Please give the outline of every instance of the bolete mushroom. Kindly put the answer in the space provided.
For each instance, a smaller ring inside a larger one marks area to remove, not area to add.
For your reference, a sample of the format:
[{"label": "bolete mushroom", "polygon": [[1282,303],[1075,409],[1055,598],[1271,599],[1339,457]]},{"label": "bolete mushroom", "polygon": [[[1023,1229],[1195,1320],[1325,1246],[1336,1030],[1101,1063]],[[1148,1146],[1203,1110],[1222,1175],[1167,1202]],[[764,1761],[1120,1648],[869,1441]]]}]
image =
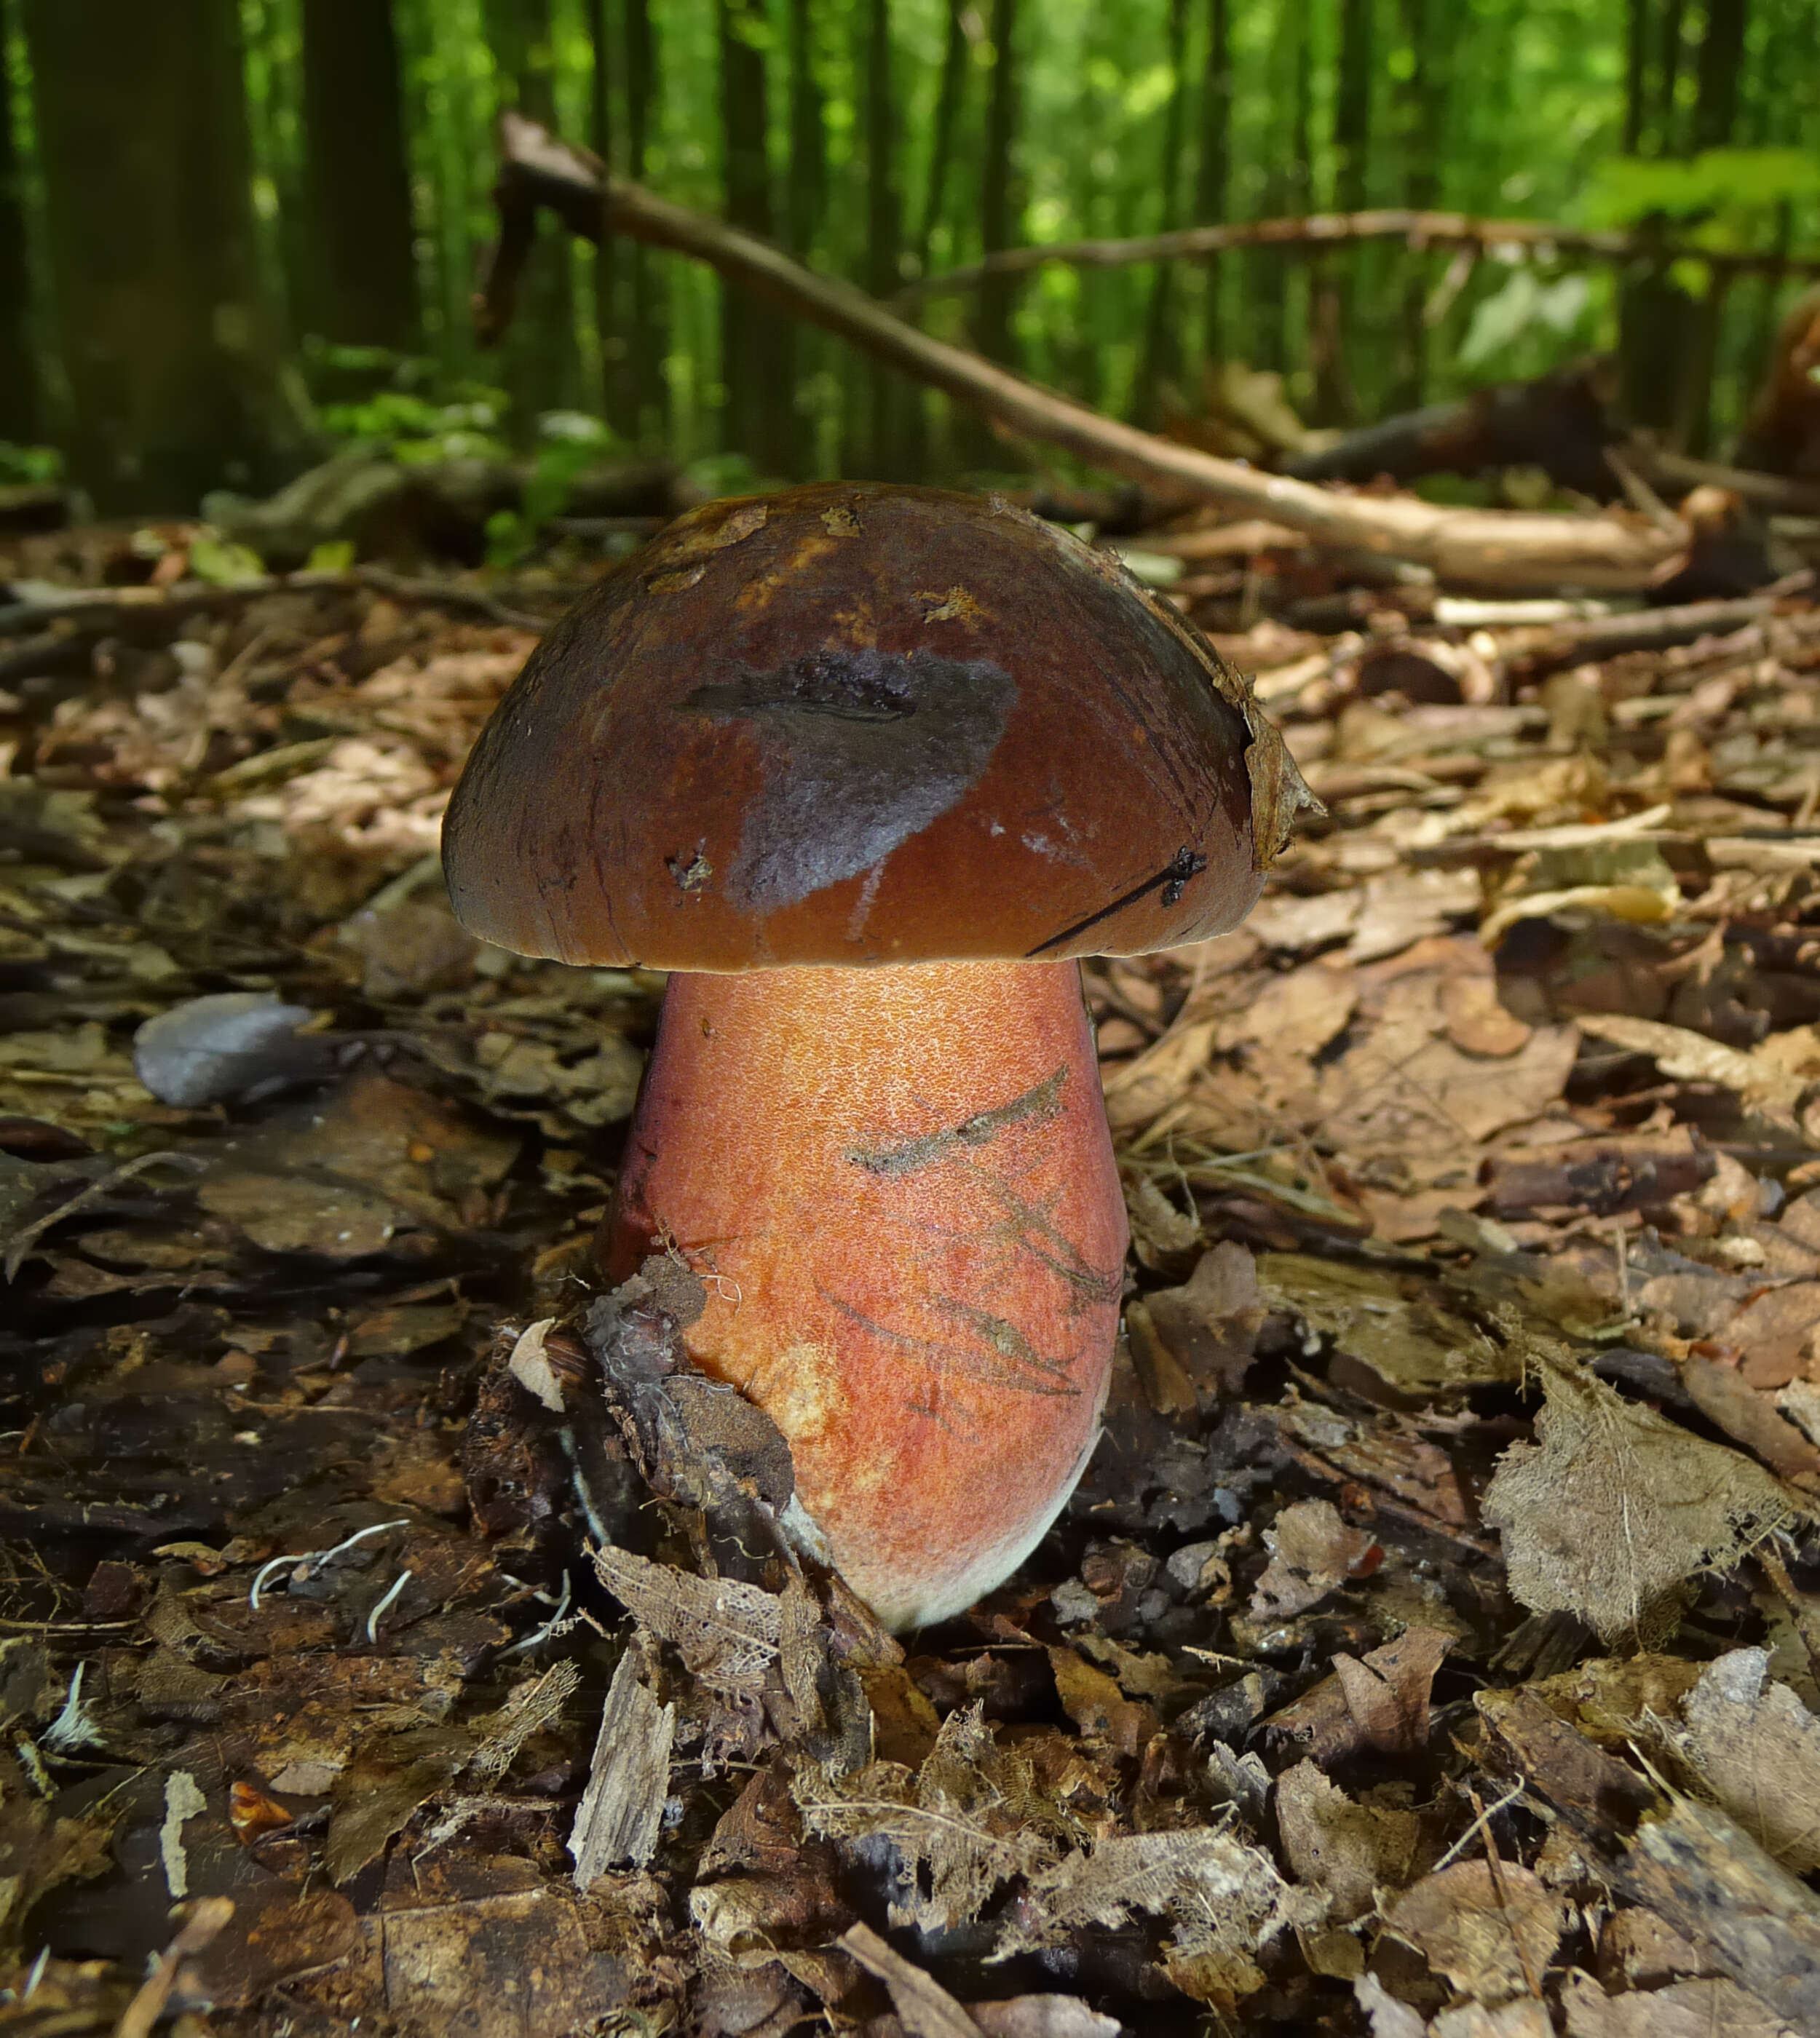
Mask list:
[{"label": "bolete mushroom", "polygon": [[1306,791],[1244,680],[1111,558],[1004,502],[845,483],[708,506],[684,516],[603,581],[548,635],[483,733],[450,803],[444,858],[456,913],[471,931],[510,950],[585,964],[643,964],[674,972],[631,1131],[607,1256],[619,1275],[654,1248],[676,1252],[707,1280],[707,1308],[684,1335],[693,1361],[766,1409],[792,1446],[802,1536],[896,1629],[959,1612],[1012,1572],[1059,1514],[1096,1440],[1118,1321],[1127,1229],[1075,958],[1172,947],[1231,928],[1247,911]]}]

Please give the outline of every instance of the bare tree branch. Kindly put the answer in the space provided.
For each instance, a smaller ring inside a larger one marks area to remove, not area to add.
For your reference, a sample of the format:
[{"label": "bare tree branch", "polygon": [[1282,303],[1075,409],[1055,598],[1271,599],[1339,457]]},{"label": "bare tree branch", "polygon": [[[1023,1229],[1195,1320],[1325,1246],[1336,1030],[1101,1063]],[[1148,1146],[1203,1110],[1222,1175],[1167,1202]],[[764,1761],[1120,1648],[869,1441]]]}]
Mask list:
[{"label": "bare tree branch", "polygon": [[494,195],[500,214],[501,237],[476,305],[477,325],[484,336],[495,338],[508,323],[537,207],[548,206],[574,233],[596,242],[609,228],[704,262],[731,280],[916,379],[976,406],[1009,431],[1057,446],[1098,467],[1280,522],[1332,546],[1357,547],[1428,565],[1447,582],[1509,591],[1572,586],[1606,591],[1640,591],[1681,547],[1677,536],[1622,512],[1583,516],[1466,510],[1435,506],[1412,497],[1351,497],[1209,455],[1112,419],[920,331],[849,284],[814,275],[771,245],[724,223],[604,175],[597,158],[559,142],[537,124],[510,112],[500,120],[501,162]]},{"label": "bare tree branch", "polygon": [[1171,259],[1208,259],[1234,249],[1267,246],[1309,246],[1374,240],[1402,241],[1412,247],[1462,246],[1484,251],[1497,246],[1530,249],[1543,257],[1561,255],[1615,261],[1697,259],[1727,275],[1820,275],[1820,256],[1792,256],[1772,252],[1723,252],[1621,233],[1586,231],[1546,222],[1479,218],[1458,214],[1381,209],[1192,227],[1149,236],[1042,244],[1003,250],[981,262],[925,277],[898,290],[892,301],[897,308],[973,290],[988,277],[1028,272],[1049,264],[1104,268]]}]

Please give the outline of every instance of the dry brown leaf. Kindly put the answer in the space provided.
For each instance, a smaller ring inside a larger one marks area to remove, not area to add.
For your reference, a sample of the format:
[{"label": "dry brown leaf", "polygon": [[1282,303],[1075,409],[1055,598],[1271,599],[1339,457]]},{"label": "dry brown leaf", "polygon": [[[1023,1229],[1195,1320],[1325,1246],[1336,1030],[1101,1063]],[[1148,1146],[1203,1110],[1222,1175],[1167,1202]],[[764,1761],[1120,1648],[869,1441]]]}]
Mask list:
[{"label": "dry brown leaf", "polygon": [[1114,1677],[1086,1662],[1072,1647],[1056,1644],[1048,1650],[1058,1695],[1065,1711],[1085,1738],[1105,1741],[1117,1754],[1132,1758],[1139,1754],[1161,1723],[1153,1707],[1126,1697]]},{"label": "dry brown leaf", "polygon": [[1308,1059],[1325,1047],[1345,1027],[1359,1001],[1356,977],[1352,971],[1316,962],[1268,981],[1254,999],[1223,1025],[1219,1036],[1221,1046],[1255,1043],[1274,1058]]},{"label": "dry brown leaf", "polygon": [[1293,1504],[1280,1511],[1273,1527],[1265,1531],[1263,1538],[1272,1561],[1259,1578],[1249,1603],[1255,1619],[1287,1620],[1315,1605],[1351,1578],[1364,1574],[1378,1547],[1370,1534],[1348,1525],[1329,1501],[1308,1501]]},{"label": "dry brown leaf", "polygon": [[1054,1994],[1031,1994],[968,2005],[969,2013],[985,2038],[1119,2038],[1124,2027],[1113,2017],[1093,2010],[1079,1998]]},{"label": "dry brown leaf", "polygon": [[1784,1866],[1803,1875],[1820,1866],[1820,1722],[1788,1685],[1768,1680],[1769,1651],[1756,1647],[1733,1650],[1708,1665],[1682,1704],[1686,1733],[1682,1746],[1714,1796],[1752,1837]]},{"label": "dry brown leaf", "polygon": [[1411,1755],[1424,1749],[1428,1742],[1430,1697],[1434,1676],[1454,1642],[1453,1636],[1437,1629],[1411,1627],[1393,1642],[1358,1659],[1342,1652],[1333,1656],[1333,1672],[1365,1746],[1382,1755]]},{"label": "dry brown leaf", "polygon": [[1250,1362],[1256,1337],[1266,1314],[1252,1255],[1238,1242],[1227,1239],[1203,1254],[1186,1283],[1150,1294],[1143,1305],[1151,1324],[1192,1386],[1211,1393],[1236,1391]]},{"label": "dry brown leaf", "polygon": [[1425,941],[1384,968],[1390,973],[1367,985],[1352,1031],[1355,1043],[1321,1070],[1318,1092],[1323,1135],[1348,1154],[1456,1153],[1506,1126],[1537,1118],[1560,1097],[1577,1052],[1577,1033],[1570,1027],[1537,1027],[1515,1052],[1498,1058],[1465,1052],[1450,1039],[1448,1001],[1462,994],[1449,985],[1488,972],[1489,960],[1474,943]]},{"label": "dry brown leaf", "polygon": [[1261,1254],[1256,1267],[1261,1294],[1272,1306],[1295,1313],[1311,1331],[1334,1340],[1341,1361],[1359,1362],[1393,1392],[1418,1402],[1475,1385],[1515,1381],[1521,1373],[1519,1358],[1437,1298],[1431,1281],[1388,1268],[1339,1262],[1306,1253]]},{"label": "dry brown leaf", "polygon": [[1490,2006],[1536,1991],[1560,1939],[1564,1925],[1562,1902],[1521,1865],[1481,1859],[1459,1862],[1427,1877],[1399,1896],[1384,1913],[1389,1928],[1412,1945],[1462,1993]]},{"label": "dry brown leaf", "polygon": [[1031,1878],[1018,1908],[1000,1934],[994,1960],[1075,1940],[1087,1926],[1117,1926],[1139,1911],[1168,1919],[1176,1928],[1168,1953],[1170,1976],[1193,1994],[1246,1994],[1263,1983],[1253,1955],[1284,1928],[1315,1924],[1326,1911],[1326,1898],[1287,1884],[1263,1850],[1218,1830],[1204,1828],[1119,1837],[1103,1841],[1090,1853],[1074,1851]]},{"label": "dry brown leaf", "polygon": [[756,1691],[780,1650],[783,1600],[757,1586],[722,1578],[706,1580],[607,1545],[594,1552],[593,1563],[601,1582],[645,1628],[677,1650],[688,1669],[712,1691],[730,1693]]},{"label": "dry brown leaf", "polygon": [[1576,1970],[1566,1977],[1561,1991],[1568,2038],[1799,2038],[1799,2035],[1746,1991],[1727,1979],[1683,1979],[1663,1988],[1609,1997],[1591,1976]]},{"label": "dry brown leaf", "polygon": [[1147,1050],[1110,1076],[1105,1085],[1106,1110],[1114,1135],[1128,1134],[1147,1124],[1185,1092],[1195,1075],[1207,1064],[1217,1030],[1217,1022],[1210,1019],[1180,1020]]},{"label": "dry brown leaf", "polygon": [[[804,1764],[793,1786],[806,1832],[825,1838],[884,1838],[896,1847],[905,1863],[909,1882],[890,1907],[892,1924],[914,1922],[924,1930],[944,1930],[976,1918],[997,1886],[1014,1876],[1029,1874],[1055,1859],[1060,1839],[1074,1836],[1077,1828],[1037,1792],[1029,1757],[1000,1744],[976,1706],[957,1710],[944,1722],[935,1749],[914,1775],[901,1764],[877,1762],[837,1782]],[[919,1877],[927,1871],[930,1893],[921,1893]]]},{"label": "dry brown leaf", "polygon": [[1544,1358],[1540,1362],[1546,1404],[1536,1419],[1537,1445],[1515,1445],[1504,1453],[1483,1502],[1483,1518],[1501,1531],[1511,1590],[1531,1611],[1575,1612],[1606,1638],[1644,1636],[1663,1619],[1678,1588],[1696,1572],[1731,1563],[1758,1537],[1790,1521],[1793,1510],[1781,1487],[1741,1453],[1695,1437],[1650,1408],[1628,1401],[1593,1375]]},{"label": "dry brown leaf", "polygon": [[1340,1923],[1363,1916],[1372,1908],[1380,1885],[1396,1886],[1406,1879],[1420,1837],[1420,1820],[1413,1813],[1361,1805],[1335,1786],[1313,1762],[1305,1760],[1285,1772],[1277,1782],[1276,1806],[1283,1852],[1295,1879],[1323,1889],[1333,1900],[1332,1919]]},{"label": "dry brown leaf", "polygon": [[1735,1092],[1746,1109],[1779,1126],[1796,1129],[1797,1108],[1803,1093],[1820,1075],[1820,1047],[1812,1026],[1772,1037],[1747,1054],[1699,1033],[1647,1019],[1603,1014],[1581,1019],[1583,1029],[1634,1052],[1652,1057],[1663,1074],[1679,1080],[1713,1083]]}]

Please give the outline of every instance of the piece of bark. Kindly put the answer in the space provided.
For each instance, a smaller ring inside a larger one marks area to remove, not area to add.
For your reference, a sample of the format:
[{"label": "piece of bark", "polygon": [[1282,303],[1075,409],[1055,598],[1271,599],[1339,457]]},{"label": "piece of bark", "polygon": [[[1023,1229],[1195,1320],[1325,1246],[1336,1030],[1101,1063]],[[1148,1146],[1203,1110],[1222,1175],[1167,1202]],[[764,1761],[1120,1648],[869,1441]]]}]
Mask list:
[{"label": "piece of bark", "polygon": [[597,242],[611,230],[689,256],[791,313],[817,324],[909,376],[978,407],[1010,432],[1058,445],[1092,464],[1149,484],[1189,493],[1305,531],[1321,541],[1402,558],[1429,567],[1442,578],[1489,586],[1640,589],[1685,545],[1686,532],[1678,522],[1668,531],[1640,517],[1451,509],[1412,498],[1352,498],[1214,456],[1112,419],[1029,382],[970,352],[929,337],[847,282],[817,275],[753,235],[605,174],[597,157],[561,142],[538,124],[508,111],[499,120],[500,163],[495,191],[500,234],[475,311],[482,339],[497,339],[510,322],[519,278],[535,236],[537,208],[548,206],[574,234]]},{"label": "piece of bark", "polygon": [[1645,1820],[1613,1870],[1613,1881],[1624,1894],[1651,1909],[1695,1945],[1709,1946],[1728,1975],[1795,2031],[1820,2031],[1820,1901],[1801,1881],[1779,1865],[1723,1811],[1688,1799],[1677,1799],[1661,1817]]},{"label": "piece of bark", "polygon": [[897,2013],[910,2038],[980,2038],[980,2028],[959,2002],[931,1977],[895,1952],[880,1936],[861,1922],[844,1933],[836,1944],[887,1987]]},{"label": "piece of bark", "polygon": [[1570,1142],[1543,1150],[1493,1153],[1481,1169],[1492,1213],[1500,1218],[1526,1214],[1537,1209],[1571,1206],[1602,1216],[1665,1204],[1676,1196],[1694,1192],[1716,1172],[1716,1156],[1695,1144],[1685,1127],[1674,1134]]},{"label": "piece of bark", "polygon": [[568,1842],[577,1887],[585,1893],[609,1869],[627,1865],[642,1869],[654,1853],[667,1797],[675,1722],[674,1705],[659,1705],[642,1682],[638,1652],[630,1647],[621,1657],[609,1688],[593,1756],[590,1777]]}]

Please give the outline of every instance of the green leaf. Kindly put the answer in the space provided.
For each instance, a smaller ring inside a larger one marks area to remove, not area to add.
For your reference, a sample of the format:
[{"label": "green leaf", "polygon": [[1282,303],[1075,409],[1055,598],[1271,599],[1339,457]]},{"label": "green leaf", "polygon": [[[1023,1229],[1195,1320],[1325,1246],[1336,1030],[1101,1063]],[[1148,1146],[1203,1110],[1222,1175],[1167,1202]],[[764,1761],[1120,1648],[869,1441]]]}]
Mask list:
[{"label": "green leaf", "polygon": [[266,570],[260,555],[248,546],[226,540],[203,526],[191,540],[188,555],[188,571],[195,578],[214,585],[229,586],[245,585],[264,578]]}]

